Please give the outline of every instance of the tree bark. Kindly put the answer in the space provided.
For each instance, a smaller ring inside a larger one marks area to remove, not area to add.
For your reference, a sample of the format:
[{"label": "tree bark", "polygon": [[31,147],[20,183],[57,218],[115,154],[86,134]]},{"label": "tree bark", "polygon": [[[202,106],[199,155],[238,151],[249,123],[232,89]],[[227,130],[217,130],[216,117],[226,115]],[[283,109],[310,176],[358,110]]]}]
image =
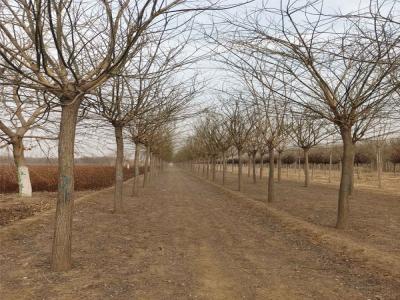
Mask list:
[{"label": "tree bark", "polygon": [[238,150],[238,191],[241,191],[242,181],[242,157],[241,150]]},{"label": "tree bark", "polygon": [[63,105],[61,115],[59,140],[58,151],[58,165],[59,169],[58,188],[58,195],[56,207],[56,214],[52,253],[52,269],[55,271],[63,271],[68,270],[72,267],[71,252],[72,224],[73,208],[74,176],[74,150],[75,136],[78,112],[81,101],[81,99],[76,99],[73,101],[66,99],[62,100]]},{"label": "tree bark", "polygon": [[147,185],[148,181],[149,163],[150,161],[150,146],[146,146],[146,152],[145,161],[144,172],[143,183],[143,187],[145,187]]},{"label": "tree bark", "polygon": [[226,165],[226,161],[225,152],[223,152],[222,155],[222,165],[223,163],[222,168],[223,168],[222,171],[222,184],[225,185],[226,173],[227,166]]},{"label": "tree bark", "polygon": [[268,202],[273,202],[275,197],[274,192],[274,149],[273,147],[269,147],[268,152],[269,150],[269,169],[268,188]]},{"label": "tree bark", "polygon": [[148,170],[149,168],[147,175],[147,181],[149,184],[152,180],[152,176],[154,175],[153,162],[153,156],[150,145],[148,148],[149,155],[148,160],[149,160],[148,165]]},{"label": "tree bark", "polygon": [[132,190],[132,194],[133,196],[137,196],[138,194],[138,189],[139,171],[139,152],[140,154],[139,143],[137,142],[135,142],[135,146],[134,163],[134,174]]},{"label": "tree bark", "polygon": [[309,170],[309,148],[303,148],[304,160],[304,173],[305,177],[304,186],[307,187],[309,186],[310,179]]},{"label": "tree bark", "polygon": [[256,176],[257,178],[256,173],[256,153],[253,153],[252,156],[252,162],[253,178],[253,183],[256,183]]},{"label": "tree bark", "polygon": [[300,180],[301,175],[300,174],[300,163],[301,165],[300,157],[300,153],[299,155],[297,165],[298,180]]},{"label": "tree bark", "polygon": [[330,151],[329,160],[329,173],[328,182],[331,183],[331,179],[332,167],[332,151]]},{"label": "tree bark", "polygon": [[115,171],[115,182],[114,205],[114,213],[121,213],[123,209],[123,159],[124,155],[123,146],[124,148],[123,141],[123,130],[122,126],[114,126],[116,144],[117,152],[116,150]]},{"label": "tree bark", "polygon": [[382,188],[382,159],[381,148],[379,145],[377,148],[377,168],[378,186],[380,188]]},{"label": "tree bark", "polygon": [[214,156],[212,156],[212,179],[213,183],[215,181],[216,169],[216,157]]},{"label": "tree bark", "polygon": [[280,151],[278,151],[277,163],[278,171],[278,177],[277,175],[278,182],[281,182],[282,165],[282,152]]},{"label": "tree bark", "polygon": [[343,142],[343,148],[340,184],[338,202],[338,211],[336,228],[341,229],[346,228],[348,224],[349,214],[349,196],[351,188],[352,182],[353,173],[354,165],[354,145],[352,141],[351,129],[343,128],[345,129],[341,129],[341,134]]},{"label": "tree bark", "polygon": [[252,155],[248,154],[247,165],[248,173],[247,171],[247,174],[249,178],[251,174],[251,156]]},{"label": "tree bark", "polygon": [[13,156],[16,167],[19,191],[19,196],[24,197],[32,197],[32,187],[30,177],[29,170],[26,164],[26,161],[24,155],[24,150],[23,141],[22,137],[17,137],[12,140],[13,152]]},{"label": "tree bark", "polygon": [[210,171],[210,166],[209,157],[207,157],[207,164],[206,169],[207,179],[209,179]]}]

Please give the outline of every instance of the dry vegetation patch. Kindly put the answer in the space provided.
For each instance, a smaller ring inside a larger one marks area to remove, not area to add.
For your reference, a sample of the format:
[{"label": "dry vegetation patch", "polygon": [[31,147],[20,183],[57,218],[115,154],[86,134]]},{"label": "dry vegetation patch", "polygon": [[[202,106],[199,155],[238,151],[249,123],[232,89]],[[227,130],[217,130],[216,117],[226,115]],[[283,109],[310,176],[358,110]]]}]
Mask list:
[{"label": "dry vegetation patch", "polygon": [[[33,191],[35,191],[32,198],[22,198],[17,195],[18,187],[16,179],[15,167],[7,165],[0,165],[0,226],[6,225],[14,222],[34,215],[43,211],[55,208],[56,202],[56,197],[58,172],[57,166],[51,165],[34,165],[30,167]],[[112,186],[115,181],[115,168],[111,166],[93,165],[77,165],[75,168],[75,188],[77,192],[74,197],[78,198],[87,194],[91,191],[100,189]],[[130,179],[133,175],[133,169],[124,168],[124,179]]]}]

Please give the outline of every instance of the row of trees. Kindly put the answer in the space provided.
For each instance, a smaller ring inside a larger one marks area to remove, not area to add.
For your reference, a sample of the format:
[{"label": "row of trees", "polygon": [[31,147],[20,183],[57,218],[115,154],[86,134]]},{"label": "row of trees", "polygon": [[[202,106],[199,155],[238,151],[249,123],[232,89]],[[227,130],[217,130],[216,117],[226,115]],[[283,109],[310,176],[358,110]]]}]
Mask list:
[{"label": "row of trees", "polygon": [[204,10],[225,8],[210,1],[187,1],[181,0],[161,1],[157,0],[121,1],[75,1],[70,0],[50,1],[18,1],[0,0],[0,80],[1,88],[0,147],[12,147],[20,185],[20,195],[31,196],[29,171],[24,158],[24,139],[53,139],[58,141],[59,182],[52,256],[52,269],[58,271],[71,269],[71,240],[74,182],[74,150],[77,124],[83,124],[87,130],[94,132],[94,127],[109,125],[113,128],[116,142],[116,180],[114,208],[115,212],[123,212],[122,173],[122,164],[124,156],[124,137],[135,143],[135,178],[133,192],[137,193],[138,158],[141,145],[146,149],[145,172],[144,182],[148,182],[148,166],[171,153],[174,123],[185,116],[188,105],[199,89],[195,76],[176,76],[192,62],[194,52],[187,51],[195,16]]},{"label": "row of trees", "polygon": [[[349,216],[349,200],[353,187],[355,144],[361,140],[386,130],[388,122],[396,123],[398,119],[399,87],[398,75],[400,64],[400,34],[398,18],[398,6],[396,1],[372,1],[367,9],[344,15],[335,15],[325,12],[322,1],[290,1],[281,1],[281,8],[274,8],[263,2],[260,6],[248,12],[243,16],[224,20],[230,30],[214,33],[208,37],[216,46],[218,60],[232,76],[232,86],[222,90],[222,107],[218,117],[211,117],[215,122],[214,127],[223,126],[225,136],[230,136],[230,144],[236,148],[239,161],[239,191],[242,171],[241,155],[246,149],[253,158],[257,148],[261,156],[267,152],[269,157],[268,201],[274,201],[274,169],[273,164],[275,152],[281,153],[288,140],[292,139],[292,143],[303,149],[305,165],[305,184],[308,185],[308,153],[311,148],[335,133],[340,137],[342,148],[342,164],[338,203],[337,228],[346,228]],[[216,151],[205,142],[202,127],[209,127],[210,121],[202,121],[183,151],[186,157],[192,159],[204,156],[215,156]],[[217,140],[210,133],[206,140]],[[204,151],[200,154],[196,149],[202,149],[202,144]]]}]

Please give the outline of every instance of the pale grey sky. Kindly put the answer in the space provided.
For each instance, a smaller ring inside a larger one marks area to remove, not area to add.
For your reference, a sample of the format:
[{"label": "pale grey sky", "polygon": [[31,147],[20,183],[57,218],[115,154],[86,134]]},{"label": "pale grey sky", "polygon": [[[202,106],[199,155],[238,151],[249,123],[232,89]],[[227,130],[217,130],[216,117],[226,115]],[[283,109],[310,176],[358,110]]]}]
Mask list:
[{"label": "pale grey sky", "polygon": [[[205,107],[211,104],[216,95],[215,90],[220,89],[226,84],[226,80],[230,75],[220,69],[220,65],[208,59],[197,62],[188,72],[184,72],[179,76],[190,76],[195,72],[199,73],[199,78],[207,81],[207,85],[202,94],[197,97],[195,101],[197,107]],[[78,128],[78,133],[76,147],[77,156],[81,156],[114,155],[115,147],[114,134],[111,127],[106,127],[99,130],[92,129],[89,131]],[[256,0],[241,7],[235,8],[229,11],[219,12],[207,12],[197,18],[198,25],[204,27],[207,31],[212,18],[217,22],[229,15],[239,15],[246,10],[250,10],[266,1]],[[324,0],[325,11],[347,13],[355,10],[361,7],[368,7],[369,0]],[[188,120],[177,125],[177,133],[175,139],[176,144],[179,146],[191,132],[191,127],[193,120]],[[204,54],[208,50],[204,40],[201,40],[201,30],[195,33],[200,39],[187,50],[191,52],[194,47],[201,47],[199,54]],[[33,147],[32,151],[27,151],[27,156],[42,156],[43,154],[40,147],[36,146],[34,141],[31,142],[27,141],[26,144]],[[56,142],[49,141],[47,146],[44,145],[45,152],[48,152],[50,156],[55,157],[57,153]],[[279,8],[281,0],[271,0],[267,2],[269,7],[274,7]],[[132,153],[133,147],[127,140],[126,145],[126,154]],[[223,3],[226,4],[236,4],[242,1],[236,1],[230,0]],[[0,149],[0,155],[6,154],[6,149]]]}]

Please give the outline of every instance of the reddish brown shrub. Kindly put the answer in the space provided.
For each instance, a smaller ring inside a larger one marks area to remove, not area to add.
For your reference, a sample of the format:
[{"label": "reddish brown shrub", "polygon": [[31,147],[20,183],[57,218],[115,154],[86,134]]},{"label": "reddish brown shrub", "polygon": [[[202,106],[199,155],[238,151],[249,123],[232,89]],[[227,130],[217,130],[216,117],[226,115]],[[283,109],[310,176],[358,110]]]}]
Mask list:
[{"label": "reddish brown shrub", "polygon": [[[114,184],[115,180],[115,168],[111,166],[91,165],[75,165],[75,190],[94,190],[108,187]],[[57,191],[58,183],[58,167],[53,165],[33,165],[29,167],[33,191]],[[0,165],[0,193],[10,193],[17,192],[18,188],[15,167],[7,165]],[[130,169],[124,168],[124,178],[125,180],[133,177],[133,168]]]}]

